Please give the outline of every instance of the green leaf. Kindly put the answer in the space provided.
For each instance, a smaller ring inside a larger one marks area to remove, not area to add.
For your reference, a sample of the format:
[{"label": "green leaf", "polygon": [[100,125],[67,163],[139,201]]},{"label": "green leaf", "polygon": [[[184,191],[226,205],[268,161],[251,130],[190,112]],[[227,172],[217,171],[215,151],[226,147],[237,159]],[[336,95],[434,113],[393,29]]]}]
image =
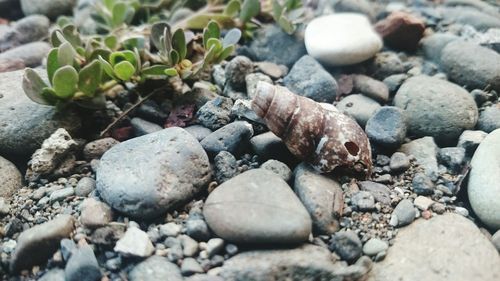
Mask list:
[{"label": "green leaf", "polygon": [[99,60],[104,71],[108,76],[116,80],[118,80],[117,79],[114,73],[113,67],[101,56],[99,56]]},{"label": "green leaf", "polygon": [[187,52],[186,40],[184,32],[182,29],[177,29],[174,33],[172,37],[172,48],[176,50],[178,52],[179,56],[179,61],[183,60],[186,56]]},{"label": "green leaf", "polygon": [[152,65],[154,66],[147,67],[142,69],[142,74],[149,77],[150,76],[164,76],[165,74],[165,70],[169,68],[168,67],[164,65]]},{"label": "green leaf", "polygon": [[243,4],[242,5],[240,14],[240,18],[242,22],[246,22],[250,21],[253,17],[257,16],[260,12],[260,1],[258,0],[244,0]]},{"label": "green leaf", "polygon": [[72,22],[70,18],[66,16],[59,16],[57,19],[56,24],[61,28],[63,28],[68,25],[72,24]]},{"label": "green leaf", "polygon": [[103,3],[106,8],[110,11],[112,10],[114,5],[116,1],[117,0],[102,0]]},{"label": "green leaf", "polygon": [[118,46],[118,40],[116,36],[114,35],[108,35],[108,36],[104,38],[104,43],[106,46],[107,47],[112,50],[116,49]]},{"label": "green leaf", "polygon": [[144,37],[131,37],[124,40],[123,40],[121,44],[123,48],[128,50],[141,49],[141,50],[145,48],[145,41]]},{"label": "green leaf", "polygon": [[287,33],[289,34],[293,34],[295,31],[295,25],[284,16],[281,16],[278,21],[279,26]]},{"label": "green leaf", "polygon": [[125,3],[119,2],[114,5],[112,11],[112,27],[117,27],[123,24],[126,20],[128,15],[127,14],[128,7]]},{"label": "green leaf", "polygon": [[214,63],[219,63],[221,62],[231,55],[234,51],[235,50],[235,46],[234,45],[230,45],[230,46],[225,47],[221,53],[220,53],[218,57],[215,61]]},{"label": "green leaf", "polygon": [[77,89],[78,81],[78,73],[71,65],[67,65],[60,68],[55,72],[52,83],[55,94],[60,98],[66,99],[72,97],[75,93]]},{"label": "green leaf", "polygon": [[220,36],[220,29],[219,25],[216,21],[213,21],[213,20],[209,22],[206,28],[206,33],[204,31],[204,36],[205,38],[205,33],[206,35],[207,40],[211,38],[217,38],[217,40]]},{"label": "green leaf", "polygon": [[118,51],[110,54],[109,61],[112,66],[114,66],[120,62],[128,60],[127,59],[127,58],[123,52]]},{"label": "green leaf", "polygon": [[80,37],[77,29],[74,25],[70,24],[70,25],[65,26],[62,31],[62,33],[65,39],[72,44],[72,46],[76,48],[77,47],[82,45],[82,41]]},{"label": "green leaf", "polygon": [[164,72],[167,76],[171,76],[171,77],[179,75],[178,74],[178,73],[176,69],[174,68],[169,68],[164,71]]},{"label": "green leaf", "polygon": [[239,12],[241,8],[241,4],[240,4],[239,0],[233,0],[229,2],[224,10],[224,14],[230,17],[235,17]]},{"label": "green leaf", "polygon": [[95,92],[99,86],[101,82],[102,72],[102,68],[101,64],[97,59],[91,63],[83,68],[79,73],[78,89],[86,95],[89,96],[94,96]]},{"label": "green leaf", "polygon": [[45,89],[44,87],[41,93],[42,98],[47,101],[50,105],[54,106],[55,105],[59,102],[59,99],[56,94],[54,90],[54,89],[47,87]]},{"label": "green leaf", "polygon": [[136,70],[132,64],[130,62],[126,61],[122,61],[114,66],[114,72],[117,77],[121,80],[124,81],[128,81],[134,74]]},{"label": "green leaf", "polygon": [[210,21],[215,21],[221,26],[225,28],[230,28],[235,26],[235,22],[233,18],[229,16],[225,15],[221,13],[211,13],[207,14],[202,14],[195,16],[189,18],[186,23],[186,28],[189,29],[203,30],[207,25]]},{"label": "green leaf", "polygon": [[153,24],[151,28],[151,40],[154,46],[159,50],[163,50],[163,46],[164,47],[162,43],[161,38],[165,33],[165,28],[167,31],[167,37],[171,38],[170,30],[170,26],[168,23],[164,22],[160,22]]},{"label": "green leaf", "polygon": [[60,37],[63,37],[60,31],[61,30],[56,30],[52,32],[50,36],[50,42],[53,47],[58,47],[66,40],[61,40]]},{"label": "green leaf", "polygon": [[136,58],[136,54],[133,51],[127,50],[121,52],[122,54],[128,62],[129,62],[136,68],[138,68],[138,62]]},{"label": "green leaf", "polygon": [[215,48],[215,46],[213,46],[213,47],[209,49],[209,51],[205,53],[204,62],[208,64],[211,64],[214,60],[216,58],[217,52]]},{"label": "green leaf", "polygon": [[62,66],[69,65],[73,65],[74,57],[76,56],[76,52],[72,46],[69,42],[65,42],[58,48],[57,59],[59,65]]},{"label": "green leaf", "polygon": [[282,7],[278,1],[279,0],[272,0],[273,16],[274,20],[277,22],[281,16],[283,11],[283,5]]},{"label": "green leaf", "polygon": [[42,95],[43,88],[47,87],[46,83],[40,77],[37,72],[30,68],[26,68],[23,78],[22,86],[25,93],[31,100],[37,103],[41,104],[50,105],[50,103],[45,100]]},{"label": "green leaf", "polygon": [[49,80],[50,81],[52,81],[53,77],[53,76],[56,71],[60,66],[58,62],[58,50],[57,48],[53,48],[49,53],[47,59],[47,72]]},{"label": "green leaf", "polygon": [[179,53],[175,50],[173,48],[170,52],[169,56],[170,62],[173,65],[177,65],[175,64],[179,63],[180,59]]},{"label": "green leaf", "polygon": [[209,50],[213,48],[214,48],[216,53],[217,53],[222,50],[222,44],[219,39],[214,38],[210,38],[207,43],[207,47]]},{"label": "green leaf", "polygon": [[225,48],[231,45],[234,45],[238,43],[241,37],[241,32],[239,29],[235,28],[233,29],[231,29],[224,37],[222,43],[223,47]]},{"label": "green leaf", "polygon": [[92,51],[88,57],[88,59],[86,60],[90,61],[98,59],[99,57],[100,56],[106,60],[109,59],[111,53],[109,50],[103,49],[96,49]]}]

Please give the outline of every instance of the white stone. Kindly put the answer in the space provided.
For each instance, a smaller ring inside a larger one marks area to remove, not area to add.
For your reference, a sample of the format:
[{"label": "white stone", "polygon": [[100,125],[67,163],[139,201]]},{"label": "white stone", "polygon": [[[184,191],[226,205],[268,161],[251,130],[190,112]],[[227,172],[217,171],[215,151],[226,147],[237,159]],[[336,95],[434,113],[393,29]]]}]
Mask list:
[{"label": "white stone", "polygon": [[124,256],[147,257],[152,255],[155,249],[146,232],[143,231],[135,227],[129,227],[123,237],[118,240],[114,249],[115,251],[120,252]]},{"label": "white stone", "polygon": [[322,16],[311,21],[308,25],[305,31],[305,42],[306,48],[309,54],[322,63],[334,66],[355,64],[366,60],[372,57],[382,48],[383,44],[381,38],[373,29],[367,17],[361,14],[351,13],[338,13],[330,15]]},{"label": "white stone", "polygon": [[468,194],[471,205],[474,211],[481,221],[495,231],[500,229],[500,128],[488,134],[481,143],[474,154],[471,163],[471,170],[468,185]]}]

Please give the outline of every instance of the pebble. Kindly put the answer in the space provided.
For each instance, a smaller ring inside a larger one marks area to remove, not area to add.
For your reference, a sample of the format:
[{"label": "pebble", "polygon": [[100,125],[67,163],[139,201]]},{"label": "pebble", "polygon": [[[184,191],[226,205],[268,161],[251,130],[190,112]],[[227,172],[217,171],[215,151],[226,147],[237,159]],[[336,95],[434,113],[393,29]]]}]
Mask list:
[{"label": "pebble", "polygon": [[425,174],[434,180],[437,179],[438,171],[437,158],[438,148],[432,137],[422,137],[424,138],[417,139],[405,144],[400,147],[399,151],[404,153],[407,155],[413,155],[415,158],[417,163],[424,168]]},{"label": "pebble", "polygon": [[198,141],[201,141],[210,134],[212,133],[212,130],[209,129],[201,125],[194,125],[183,128],[187,131],[187,132],[194,136]]},{"label": "pebble", "polygon": [[377,32],[381,35],[385,43],[390,47],[399,50],[409,51],[412,52],[417,50],[419,41],[423,36],[425,28],[425,24],[423,20],[409,13],[400,11],[395,11],[386,18],[376,23],[374,27]]},{"label": "pebble", "polygon": [[73,252],[77,250],[77,246],[75,242],[71,239],[65,238],[60,241],[60,250],[63,260],[67,262],[73,253]]},{"label": "pebble", "polygon": [[389,98],[389,91],[388,87],[385,83],[365,75],[357,74],[359,75],[352,75],[353,79],[353,90],[360,93],[381,103],[386,103]]},{"label": "pebble", "polygon": [[190,257],[191,257],[195,256],[198,252],[199,248],[198,246],[198,242],[187,235],[181,235],[179,238],[181,242],[183,251],[183,256]]},{"label": "pebble", "polygon": [[[45,106],[34,103],[25,96],[22,89],[22,78],[25,71],[13,71],[15,72],[0,73],[0,136],[0,155],[5,155],[24,156],[29,155],[39,148],[41,143],[59,128],[64,128],[71,134],[80,128],[81,121],[75,112],[63,112],[57,113],[54,107]],[[42,78],[46,78],[46,71],[38,71]]]},{"label": "pebble", "polygon": [[413,222],[414,218],[415,220],[416,212],[413,204],[410,200],[406,199],[402,199],[404,200],[400,201],[394,210],[391,216],[391,219],[390,224],[393,226],[397,226],[399,227],[407,225]]},{"label": "pebble", "polygon": [[354,94],[346,97],[341,100],[336,106],[340,111],[352,117],[357,121],[360,126],[365,127],[367,122],[375,113],[381,106],[374,100],[360,94]]},{"label": "pebble", "polygon": [[258,62],[254,64],[256,65],[258,70],[274,79],[278,79],[281,78],[287,74],[288,70],[287,66],[283,65],[279,65],[275,63],[263,61],[264,62]]},{"label": "pebble", "polygon": [[63,269],[55,268],[46,272],[39,280],[40,281],[65,281],[65,273]]},{"label": "pebble", "polygon": [[232,88],[236,90],[246,90],[246,79],[245,81],[247,75],[253,72],[253,65],[252,61],[248,58],[244,56],[237,56],[230,61],[229,61],[225,68],[225,76],[226,86],[228,85]]},{"label": "pebble", "polygon": [[364,14],[369,17],[372,22],[375,18],[375,12],[374,7],[372,3],[366,0],[338,0],[340,1],[336,1],[333,7],[336,12],[350,12]]},{"label": "pebble", "polygon": [[7,199],[14,195],[22,186],[22,176],[20,172],[15,165],[6,159],[0,156],[0,181],[2,184],[0,190],[0,196]]},{"label": "pebble", "polygon": [[[332,103],[335,99],[338,90],[338,86],[334,78],[312,57],[308,55],[305,55],[296,62],[288,74],[283,80],[284,85],[295,94],[306,97],[318,102]],[[314,73],[314,76],[309,74]]]},{"label": "pebble", "polygon": [[[41,65],[43,60],[50,51],[51,47],[48,43],[39,41],[25,44],[15,47],[4,52],[0,53],[0,64],[3,64],[5,62],[18,60],[23,62],[26,67],[35,67]],[[18,87],[21,86],[20,82]]]},{"label": "pebble", "polygon": [[470,203],[474,212],[484,224],[494,231],[500,229],[500,167],[499,163],[500,157],[500,129],[497,129],[486,136],[477,149],[470,163],[471,169],[469,175],[468,186],[467,190]]},{"label": "pebble", "polygon": [[491,106],[484,109],[480,114],[477,126],[478,128],[479,129],[487,133],[489,133],[495,130],[500,128],[500,104],[496,104],[496,105]]},{"label": "pebble", "polygon": [[163,128],[157,124],[150,122],[138,117],[133,117],[130,123],[133,129],[135,136],[142,136],[156,132],[161,131]]},{"label": "pebble", "polygon": [[76,0],[20,0],[22,10],[25,15],[40,14],[44,15],[52,19],[56,19],[59,16],[63,15],[70,14],[72,10],[76,3]]},{"label": "pebble", "polygon": [[377,53],[371,63],[369,68],[371,73],[373,77],[377,79],[382,80],[392,75],[402,74],[407,71],[407,68],[400,58],[396,53],[389,51],[386,51]]},{"label": "pebble", "polygon": [[492,90],[500,91],[500,54],[490,49],[472,43],[456,40],[446,45],[442,52],[441,61],[441,66],[447,74],[449,79],[461,85],[465,85],[473,89],[484,89],[489,86]]},{"label": "pebble", "polygon": [[294,171],[294,191],[302,202],[312,219],[314,232],[327,235],[332,234],[339,229],[339,219],[342,213],[344,204],[342,190],[338,182],[326,176],[318,174],[313,168],[302,162]]},{"label": "pebble", "polygon": [[410,166],[410,161],[406,154],[401,152],[395,152],[391,157],[389,166],[392,171],[397,172],[403,172],[407,170]]},{"label": "pebble", "polygon": [[429,36],[427,36],[421,40],[421,44],[424,56],[428,59],[438,63],[440,62],[442,50],[446,47],[446,45],[452,41],[457,40],[459,37],[450,33],[436,33]]},{"label": "pebble", "polygon": [[110,207],[106,204],[102,202],[96,200],[92,198],[88,198],[83,201],[81,206],[82,210],[81,212],[80,219],[81,223],[86,227],[92,229],[98,228],[106,225],[112,221],[113,217],[113,213]]},{"label": "pebble", "polygon": [[476,150],[479,145],[484,139],[488,134],[487,133],[482,131],[477,130],[479,131],[465,130],[460,136],[458,142],[457,147],[461,147],[464,148],[468,157],[472,157],[472,156]]},{"label": "pebble", "polygon": [[237,160],[232,154],[226,151],[222,151],[216,155],[214,159],[215,178],[218,183],[222,183],[230,179],[239,173]]},{"label": "pebble", "polygon": [[319,17],[312,20],[307,26],[305,33],[305,43],[308,53],[319,61],[326,64],[334,66],[343,65],[350,65],[362,62],[372,57],[382,48],[383,44],[381,39],[375,32],[371,26],[368,18],[364,15],[352,13],[338,13]]},{"label": "pebble", "polygon": [[236,243],[262,243],[287,244],[301,242],[307,240],[311,231],[312,223],[307,211],[285,182],[280,177],[273,173],[262,169],[253,169],[237,176],[217,187],[207,198],[203,211],[204,216],[211,230],[218,236],[228,241]]},{"label": "pebble", "polygon": [[426,76],[416,76],[405,81],[398,91],[394,99],[394,105],[404,110],[408,118],[409,132],[419,137],[428,136],[432,136],[439,143],[451,143],[456,142],[463,130],[474,128],[478,118],[478,110],[474,101],[467,91],[455,84],[439,79]]},{"label": "pebble", "polygon": [[196,116],[200,124],[212,130],[216,130],[228,124],[231,120],[231,110],[233,106],[233,101],[229,98],[220,96],[204,104],[197,112]]},{"label": "pebble", "polygon": [[256,95],[256,91],[258,82],[265,82],[270,84],[274,84],[273,83],[272,79],[268,76],[264,74],[260,73],[251,73],[245,76],[247,77],[245,77],[247,96],[251,99],[253,99]]},{"label": "pebble", "polygon": [[182,275],[187,276],[192,275],[196,273],[204,273],[204,271],[200,264],[193,258],[189,258],[189,257],[183,260],[181,267],[181,271]]},{"label": "pebble", "polygon": [[182,227],[181,225],[171,222],[166,224],[160,225],[159,230],[160,235],[163,237],[175,237],[179,235],[181,233]]},{"label": "pebble", "polygon": [[408,77],[406,74],[395,74],[389,76],[382,80],[385,85],[387,85],[389,91],[391,95],[396,93],[399,88],[404,82]]},{"label": "pebble", "polygon": [[82,177],[78,182],[76,187],[75,188],[75,195],[81,197],[87,197],[95,188],[96,184],[94,179],[89,177]]},{"label": "pebble", "polygon": [[400,229],[394,241],[394,245],[389,250],[384,260],[374,264],[371,274],[371,280],[378,281],[417,280],[449,280],[464,281],[481,279],[486,280],[496,280],[500,274],[500,256],[491,243],[479,230],[472,221],[455,214],[448,213],[425,220],[418,220],[409,226]]},{"label": "pebble", "polygon": [[406,116],[405,111],[399,108],[391,106],[383,106],[376,111],[367,121],[365,130],[370,140],[371,141],[382,146],[393,148],[398,148],[404,141],[406,136],[408,124],[408,119]]},{"label": "pebble", "polygon": [[65,269],[65,281],[96,281],[101,280],[102,275],[96,258],[93,249],[87,244],[85,244],[80,246],[77,250],[73,252],[71,256],[67,262]]},{"label": "pebble", "polygon": [[495,232],[497,233],[494,233],[491,239],[492,242],[495,247],[500,254],[500,230],[498,231]]},{"label": "pebble", "polygon": [[438,156],[438,161],[442,164],[446,166],[449,170],[455,173],[460,173],[462,168],[465,161],[465,149],[460,147],[447,147],[439,149]]},{"label": "pebble", "polygon": [[123,237],[118,240],[114,248],[114,251],[118,252],[124,256],[140,257],[144,258],[152,255],[154,251],[154,247],[148,236],[146,232],[143,231],[136,227],[129,227],[125,233]]},{"label": "pebble", "polygon": [[10,262],[10,268],[11,272],[16,273],[24,269],[31,269],[31,266],[43,264],[56,252],[59,247],[60,240],[64,238],[68,238],[74,229],[74,218],[69,215],[59,215],[57,218],[39,225],[37,225],[22,232],[17,239],[17,246],[15,252],[12,254]]},{"label": "pebble", "polygon": [[251,107],[252,101],[250,100],[237,99],[234,103],[233,107],[231,109],[231,117],[238,119],[247,119],[254,122],[262,124],[265,124],[265,122],[260,116],[259,117]]},{"label": "pebble", "polygon": [[183,280],[180,269],[175,264],[168,261],[165,257],[159,256],[152,256],[138,264],[130,271],[129,275],[130,281],[158,280],[179,281]]},{"label": "pebble", "polygon": [[293,157],[284,143],[281,139],[271,132],[265,132],[267,133],[260,134],[251,138],[250,143],[253,151],[258,155],[261,160],[275,159],[287,163],[291,161],[289,160],[294,158]]},{"label": "pebble", "polygon": [[163,124],[168,117],[168,116],[156,102],[152,100],[147,100],[137,108],[136,113],[138,116],[148,121],[155,123]]},{"label": "pebble", "polygon": [[72,187],[68,187],[66,188],[65,188],[53,191],[50,195],[49,199],[51,204],[55,202],[61,201],[66,199],[66,198],[74,195],[74,190]]},{"label": "pebble", "polygon": [[15,23],[11,27],[8,32],[2,33],[0,31],[0,51],[4,51],[20,45],[32,42],[41,40],[49,36],[49,28],[50,22],[48,18],[42,15],[33,15],[22,18]]},{"label": "pebble", "polygon": [[291,181],[293,174],[290,168],[285,164],[277,160],[272,159],[263,163],[260,167],[261,168],[273,172],[281,177],[284,181],[289,182]]},{"label": "pebble", "polygon": [[256,61],[264,61],[286,66],[290,67],[306,53],[306,49],[302,38],[296,35],[290,35],[286,33],[277,25],[268,25],[258,30],[252,41],[248,50]]},{"label": "pebble", "polygon": [[100,159],[103,154],[114,146],[120,143],[120,142],[111,137],[107,137],[105,138],[99,139],[88,143],[84,146],[83,153],[84,158],[88,161],[92,160],[93,159]]},{"label": "pebble", "polygon": [[210,232],[207,223],[202,219],[197,218],[193,219],[189,219],[186,223],[186,233],[191,237],[197,240],[198,241],[206,241],[211,237]]},{"label": "pebble", "polygon": [[10,212],[11,207],[9,203],[4,199],[6,198],[0,197],[0,216],[4,216],[9,214]]},{"label": "pebble", "polygon": [[356,193],[351,197],[351,206],[352,204],[354,210],[365,211],[371,211],[375,209],[375,199],[373,195],[369,192],[365,191],[360,191]]},{"label": "pebble", "polygon": [[372,238],[366,242],[363,246],[363,253],[366,255],[371,256],[375,256],[381,252],[385,251],[387,250],[389,246],[387,242],[379,239],[377,238]]},{"label": "pebble", "polygon": [[206,250],[209,257],[213,257],[215,255],[220,253],[224,248],[224,240],[219,238],[212,238],[207,242],[207,246]]},{"label": "pebble", "polygon": [[205,150],[209,155],[213,157],[222,151],[227,151],[236,156],[240,147],[252,137],[254,132],[251,124],[247,122],[243,121],[237,121],[229,124],[215,131],[202,140],[201,144]]},{"label": "pebble", "polygon": [[353,263],[361,257],[362,253],[362,243],[358,236],[355,232],[349,230],[345,231],[338,232],[333,235],[331,240],[330,249],[332,250],[344,260],[349,263]]},{"label": "pebble", "polygon": [[423,173],[416,173],[413,178],[412,183],[412,188],[415,193],[419,195],[430,195],[434,194],[435,186],[431,179]]},{"label": "pebble", "polygon": [[197,140],[190,134],[181,128],[173,127],[151,134],[126,141],[114,146],[103,155],[96,173],[96,188],[103,200],[115,209],[130,216],[140,218],[152,218],[163,214],[168,210],[177,206],[189,200],[197,193],[210,181],[211,171],[208,157]]},{"label": "pebble", "polygon": [[369,192],[373,196],[376,201],[381,203],[385,205],[390,205],[391,201],[389,188],[385,185],[378,183],[370,181],[360,181],[362,182],[358,182],[358,184],[361,190]]},{"label": "pebble", "polygon": [[477,10],[464,7],[456,7],[452,8],[443,9],[442,13],[444,17],[447,21],[455,22],[469,25],[480,31],[485,31],[491,28],[500,28],[500,22],[498,10],[495,15],[490,15]]},{"label": "pebble", "polygon": [[434,203],[435,202],[431,199],[427,197],[423,196],[417,196],[414,201],[413,204],[414,202],[415,207],[422,211],[428,210]]}]

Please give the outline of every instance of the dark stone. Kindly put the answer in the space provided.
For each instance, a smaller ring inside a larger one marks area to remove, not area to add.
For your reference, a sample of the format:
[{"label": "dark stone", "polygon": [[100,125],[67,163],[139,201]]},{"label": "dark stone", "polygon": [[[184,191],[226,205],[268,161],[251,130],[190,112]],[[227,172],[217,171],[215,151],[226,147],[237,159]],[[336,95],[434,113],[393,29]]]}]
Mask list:
[{"label": "dark stone", "polygon": [[405,140],[407,129],[407,118],[403,110],[392,106],[384,106],[377,110],[373,116],[367,121],[365,130],[370,140],[375,143],[390,148],[398,148]]},{"label": "dark stone", "polygon": [[65,269],[65,273],[66,281],[96,281],[101,280],[102,275],[96,258],[94,253],[92,249],[89,245],[81,245],[78,249],[74,251],[67,263]]},{"label": "dark stone", "polygon": [[234,155],[238,155],[242,146],[246,142],[252,137],[253,133],[253,129],[251,125],[247,122],[243,121],[236,121],[225,126],[217,130],[202,140],[201,144],[205,150],[209,155],[213,157],[222,151],[228,151]]},{"label": "dark stone", "polygon": [[331,240],[330,249],[334,251],[344,260],[350,263],[354,263],[362,254],[362,243],[356,233],[352,231],[341,231],[343,232],[338,232],[333,236]]}]

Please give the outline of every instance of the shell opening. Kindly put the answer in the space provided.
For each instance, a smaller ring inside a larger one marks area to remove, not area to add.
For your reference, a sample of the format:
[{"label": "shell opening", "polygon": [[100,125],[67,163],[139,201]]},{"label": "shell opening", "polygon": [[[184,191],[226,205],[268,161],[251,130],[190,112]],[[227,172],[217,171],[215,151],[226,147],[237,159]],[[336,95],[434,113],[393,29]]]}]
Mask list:
[{"label": "shell opening", "polygon": [[345,142],[344,145],[347,150],[351,155],[356,156],[358,155],[360,149],[359,148],[354,142],[348,141],[350,142]]}]

